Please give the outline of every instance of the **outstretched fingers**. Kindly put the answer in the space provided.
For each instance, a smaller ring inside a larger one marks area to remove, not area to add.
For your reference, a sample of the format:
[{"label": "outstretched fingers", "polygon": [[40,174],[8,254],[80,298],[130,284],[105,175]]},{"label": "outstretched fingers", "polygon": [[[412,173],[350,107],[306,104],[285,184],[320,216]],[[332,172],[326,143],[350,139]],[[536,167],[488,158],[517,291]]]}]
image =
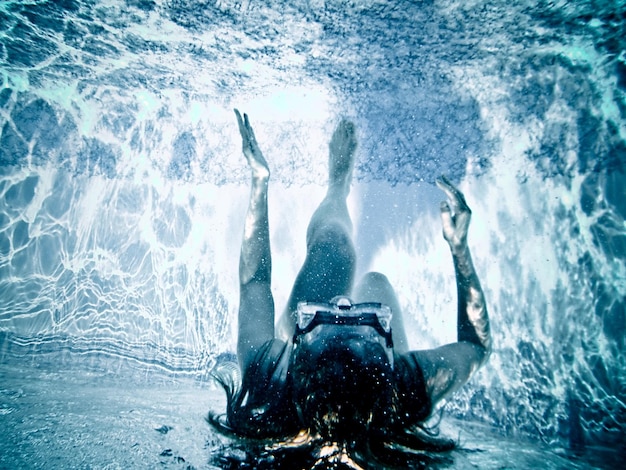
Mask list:
[{"label": "outstretched fingers", "polygon": [[243,120],[241,114],[238,109],[235,108],[234,111],[235,112],[238,123],[238,126],[241,134],[243,135],[244,133],[245,128]]},{"label": "outstretched fingers", "polygon": [[239,110],[234,109],[237,119],[239,129],[242,139],[243,152],[254,175],[260,177],[269,177],[269,167],[258,145],[251,125],[249,121],[248,115],[244,113],[243,118]]},{"label": "outstretched fingers", "polygon": [[443,176],[436,179],[437,186],[445,192],[450,202],[444,201],[440,204],[441,217],[444,237],[453,249],[458,249],[466,246],[467,235],[471,216],[471,210],[467,204],[463,193],[451,183],[449,179]]},{"label": "outstretched fingers", "polygon": [[450,200],[454,213],[465,212],[463,211],[471,212],[463,194],[459,189],[454,186],[446,176],[442,175],[436,180],[437,186],[444,191]]}]

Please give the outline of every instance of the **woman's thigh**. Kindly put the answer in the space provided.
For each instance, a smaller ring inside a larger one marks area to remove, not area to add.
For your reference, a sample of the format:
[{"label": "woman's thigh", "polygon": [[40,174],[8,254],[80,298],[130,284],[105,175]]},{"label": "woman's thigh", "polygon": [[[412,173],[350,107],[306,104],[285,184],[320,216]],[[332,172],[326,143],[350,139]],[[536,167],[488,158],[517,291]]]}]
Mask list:
[{"label": "woman's thigh", "polygon": [[295,314],[298,302],[302,301],[321,302],[327,302],[336,296],[341,295],[350,296],[354,278],[356,254],[350,235],[340,226],[331,226],[317,234],[315,238],[309,241],[306,258],[294,284],[286,309],[279,323],[279,336],[292,335],[295,329]]}]

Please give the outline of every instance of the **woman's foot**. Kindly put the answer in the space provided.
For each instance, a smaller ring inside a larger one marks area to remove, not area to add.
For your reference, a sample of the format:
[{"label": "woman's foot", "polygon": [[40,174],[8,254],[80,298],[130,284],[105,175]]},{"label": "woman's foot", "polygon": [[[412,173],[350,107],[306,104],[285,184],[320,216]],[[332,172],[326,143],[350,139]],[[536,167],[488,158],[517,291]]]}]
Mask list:
[{"label": "woman's foot", "polygon": [[345,196],[349,193],[354,163],[354,156],[357,145],[355,127],[353,123],[346,120],[342,120],[337,127],[331,139],[329,146],[329,191],[334,190],[340,190]]}]

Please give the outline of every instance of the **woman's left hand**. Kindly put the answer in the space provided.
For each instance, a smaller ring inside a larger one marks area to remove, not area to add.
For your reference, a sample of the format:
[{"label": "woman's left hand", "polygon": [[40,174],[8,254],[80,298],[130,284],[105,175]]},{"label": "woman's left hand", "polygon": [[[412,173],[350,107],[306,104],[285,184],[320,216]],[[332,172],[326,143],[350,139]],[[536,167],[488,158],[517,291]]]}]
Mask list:
[{"label": "woman's left hand", "polygon": [[237,119],[239,128],[242,139],[243,153],[253,173],[253,177],[260,178],[268,178],[270,173],[268,165],[257,143],[252,127],[249,122],[247,114],[241,115],[239,111],[234,109]]}]

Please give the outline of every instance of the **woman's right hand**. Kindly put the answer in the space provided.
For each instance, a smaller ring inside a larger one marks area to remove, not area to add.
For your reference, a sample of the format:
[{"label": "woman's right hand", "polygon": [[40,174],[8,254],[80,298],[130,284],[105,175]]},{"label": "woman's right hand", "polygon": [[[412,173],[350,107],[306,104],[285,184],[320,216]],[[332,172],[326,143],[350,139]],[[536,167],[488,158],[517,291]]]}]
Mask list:
[{"label": "woman's right hand", "polygon": [[471,216],[471,210],[467,204],[463,193],[450,182],[444,175],[436,179],[437,186],[445,192],[450,202],[443,201],[440,207],[444,238],[448,243],[453,253],[459,253],[467,248],[467,237]]}]

